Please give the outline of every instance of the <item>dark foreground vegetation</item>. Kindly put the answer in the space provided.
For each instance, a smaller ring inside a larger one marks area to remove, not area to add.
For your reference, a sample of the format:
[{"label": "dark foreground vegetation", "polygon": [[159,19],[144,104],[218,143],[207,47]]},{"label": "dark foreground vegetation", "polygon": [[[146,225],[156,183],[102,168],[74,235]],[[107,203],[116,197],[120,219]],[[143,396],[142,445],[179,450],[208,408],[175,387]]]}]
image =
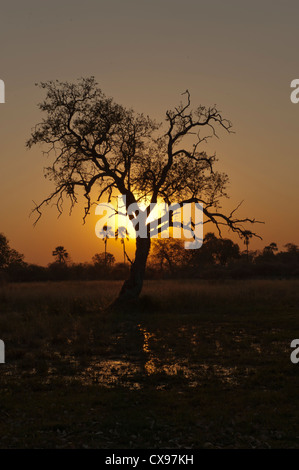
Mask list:
[{"label": "dark foreground vegetation", "polygon": [[[299,278],[299,247],[292,243],[287,243],[280,252],[275,242],[266,246],[260,251],[249,250],[250,238],[245,238],[245,251],[236,243],[229,239],[216,237],[213,233],[207,233],[204,239],[202,247],[196,250],[185,250],[183,241],[179,239],[153,239],[146,272],[146,279],[225,279],[282,279]],[[91,262],[81,263],[73,263],[67,250],[62,246],[57,246],[53,252],[54,260],[47,267],[26,263],[23,256],[9,246],[8,239],[0,233],[0,282],[26,282],[75,280],[122,280],[128,278],[130,270],[131,261],[126,252],[126,245],[127,239],[120,239],[123,247],[123,262],[116,262],[114,255],[107,250],[107,239],[105,239],[105,251],[94,255]]]},{"label": "dark foreground vegetation", "polygon": [[299,280],[240,281],[165,280],[146,282],[139,305],[128,311],[107,311],[106,307],[117,295],[121,283],[117,281],[30,283],[6,284],[0,288],[0,336],[6,343],[6,365],[0,365],[0,448],[282,448],[299,448],[298,410],[299,366],[290,362],[290,341],[298,336]]}]

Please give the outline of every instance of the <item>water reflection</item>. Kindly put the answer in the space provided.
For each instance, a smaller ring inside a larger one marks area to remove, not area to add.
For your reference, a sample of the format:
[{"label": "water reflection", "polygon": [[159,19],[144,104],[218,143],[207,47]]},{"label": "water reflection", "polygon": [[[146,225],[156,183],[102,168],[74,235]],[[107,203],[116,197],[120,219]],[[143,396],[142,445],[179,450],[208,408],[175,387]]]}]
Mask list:
[{"label": "water reflection", "polygon": [[139,368],[132,362],[124,360],[99,360],[94,358],[93,362],[80,373],[77,377],[80,382],[86,385],[98,384],[102,386],[108,387],[120,385],[133,389],[137,389],[141,388],[140,383],[135,381],[135,375],[139,372]]},{"label": "water reflection", "polygon": [[144,353],[148,359],[144,364],[144,368],[148,376],[149,375],[153,374],[158,371],[157,370],[157,364],[156,366],[157,361],[154,356],[153,352],[151,351],[149,343],[151,339],[155,337],[155,335],[154,334],[149,332],[139,324],[138,327],[143,336],[143,344],[142,348]]},{"label": "water reflection", "polygon": [[[139,389],[145,386],[148,378],[151,384],[160,390],[174,383],[192,388],[202,385],[208,380],[216,380],[223,384],[230,385],[236,385],[250,373],[244,369],[240,370],[233,365],[222,363],[223,345],[216,339],[212,337],[205,343],[199,340],[200,330],[193,326],[189,328],[185,327],[178,328],[176,332],[178,347],[174,347],[173,338],[167,331],[160,332],[159,330],[150,331],[148,327],[139,323],[136,329],[113,337],[116,347],[103,356],[96,354],[82,356],[74,353],[64,354],[56,351],[47,354],[47,359],[42,364],[38,363],[31,367],[24,363],[22,368],[15,367],[14,372],[8,365],[6,371],[7,377],[19,374],[40,377],[44,382],[49,383],[54,380],[61,379],[67,383],[76,382],[86,386],[91,385],[97,385],[110,388],[117,386],[133,389]],[[209,344],[213,345],[209,356],[206,351]],[[259,353],[259,345],[252,343],[251,347],[255,348]],[[130,347],[121,347],[130,341]],[[91,344],[96,340],[91,339]]]}]

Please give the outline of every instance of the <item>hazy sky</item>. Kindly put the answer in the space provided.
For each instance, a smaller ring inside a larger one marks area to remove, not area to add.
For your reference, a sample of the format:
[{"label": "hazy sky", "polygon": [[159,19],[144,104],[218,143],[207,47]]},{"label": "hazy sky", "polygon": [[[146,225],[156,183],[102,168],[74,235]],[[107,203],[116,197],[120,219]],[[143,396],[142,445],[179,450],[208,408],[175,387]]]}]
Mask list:
[{"label": "hazy sky", "polygon": [[34,201],[39,201],[49,193],[52,185],[44,179],[42,170],[46,163],[40,148],[29,151],[24,148],[31,129],[42,118],[36,106],[43,96],[34,83],[51,79],[74,80],[80,77],[94,75],[105,93],[120,103],[160,120],[164,119],[165,111],[180,102],[180,94],[188,88],[191,93],[193,104],[217,105],[233,123],[236,135],[221,135],[221,139],[210,144],[211,152],[216,150],[220,160],[219,167],[230,175],[230,199],[224,207],[231,208],[244,199],[240,214],[266,221],[258,229],[264,240],[251,245],[258,249],[275,240],[281,249],[286,242],[299,243],[298,223],[299,129],[299,106],[290,102],[290,84],[293,78],[299,78],[298,29],[299,5],[298,1],[253,0],[249,2],[241,0],[187,0],[115,1],[90,0],[14,1],[0,1],[0,77],[6,83],[6,103],[0,105],[0,214],[1,219],[0,230],[9,238],[12,246],[24,254],[27,261],[45,264],[51,260],[52,249],[58,245],[65,245],[74,261],[88,261],[94,253],[103,250],[103,243],[95,237],[94,228],[97,218],[93,215],[86,225],[82,227],[80,207],[71,218],[65,213],[58,221],[55,208],[47,208],[36,229],[28,217]]}]

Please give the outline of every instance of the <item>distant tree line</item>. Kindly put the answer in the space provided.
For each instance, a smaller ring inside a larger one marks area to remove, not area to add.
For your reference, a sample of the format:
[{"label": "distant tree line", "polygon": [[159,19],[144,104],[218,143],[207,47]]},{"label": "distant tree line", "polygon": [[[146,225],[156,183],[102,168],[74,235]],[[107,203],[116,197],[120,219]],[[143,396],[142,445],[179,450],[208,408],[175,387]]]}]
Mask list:
[{"label": "distant tree line", "polygon": [[[243,250],[238,244],[227,238],[219,238],[213,233],[207,233],[204,239],[202,247],[197,250],[185,250],[183,241],[179,239],[153,239],[146,276],[148,279],[187,278],[210,279],[288,278],[294,278],[299,277],[299,247],[292,243],[286,244],[281,252],[275,242],[266,245],[262,251],[253,251],[249,249],[250,239],[245,239]],[[107,251],[107,244],[105,244],[105,251],[94,255],[91,262],[81,263],[73,263],[67,250],[62,246],[57,246],[52,253],[54,260],[46,267],[24,262],[24,256],[10,247],[9,242],[4,235],[0,233],[0,282],[26,282],[72,280],[94,280],[107,279],[124,280],[130,271],[130,260],[128,256],[124,256],[123,262],[116,262],[114,255]]]},{"label": "distant tree line", "polygon": [[214,233],[207,233],[204,239],[202,247],[197,250],[185,250],[182,241],[174,239],[157,240],[154,244],[150,258],[150,268],[162,277],[217,279],[278,278],[294,278],[299,277],[299,247],[293,243],[289,243],[284,246],[284,250],[279,251],[276,243],[271,243],[259,251],[249,250],[250,237],[244,241],[245,249],[241,249],[238,244],[227,238],[217,238]]}]

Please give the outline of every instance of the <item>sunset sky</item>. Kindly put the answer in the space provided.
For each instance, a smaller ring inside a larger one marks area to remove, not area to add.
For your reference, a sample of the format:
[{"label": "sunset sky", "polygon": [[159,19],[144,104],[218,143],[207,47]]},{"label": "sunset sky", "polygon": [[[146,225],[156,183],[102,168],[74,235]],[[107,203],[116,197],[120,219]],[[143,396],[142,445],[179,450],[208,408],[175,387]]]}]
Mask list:
[{"label": "sunset sky", "polygon": [[[47,163],[40,148],[26,149],[25,144],[32,128],[42,117],[36,105],[44,96],[34,83],[54,79],[74,81],[78,78],[94,75],[106,95],[111,96],[119,103],[162,121],[166,110],[178,104],[184,91],[188,88],[194,106],[215,104],[234,125],[235,135],[220,134],[220,139],[211,142],[209,148],[212,154],[215,150],[220,160],[218,168],[229,174],[231,199],[223,203],[228,211],[244,199],[240,214],[265,221],[265,225],[255,227],[264,240],[252,242],[251,248],[260,249],[271,242],[276,242],[281,250],[287,242],[299,243],[298,203],[299,147],[299,106],[290,102],[290,82],[299,76],[298,41],[299,5],[297,1],[255,0],[248,2],[237,0],[184,1],[170,0],[108,0],[65,0],[46,2],[27,0],[26,2],[2,1],[0,15],[0,46],[1,50],[0,77],[6,84],[6,103],[0,105],[0,208],[1,220],[0,229],[8,238],[12,246],[25,255],[26,261],[43,264],[50,262],[52,250],[58,245],[65,246],[74,262],[90,261],[94,254],[103,250],[103,242],[96,238],[94,228],[98,218],[93,214],[83,227],[82,222],[83,208],[78,206],[70,218],[67,209],[59,220],[55,208],[47,207],[35,229],[29,215],[35,201],[39,202],[51,192],[52,185],[43,176],[43,168]],[[121,258],[121,246],[111,242],[111,249],[117,246]]]}]

